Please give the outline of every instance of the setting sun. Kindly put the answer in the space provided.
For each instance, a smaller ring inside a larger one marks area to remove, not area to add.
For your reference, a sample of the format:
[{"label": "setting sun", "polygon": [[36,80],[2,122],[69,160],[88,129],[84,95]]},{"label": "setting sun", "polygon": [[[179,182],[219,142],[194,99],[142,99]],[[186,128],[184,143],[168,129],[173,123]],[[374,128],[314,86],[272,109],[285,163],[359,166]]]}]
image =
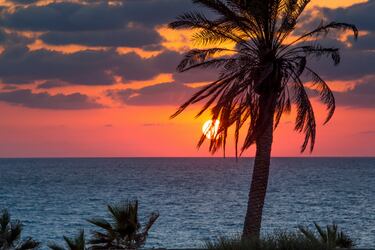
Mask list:
[{"label": "setting sun", "polygon": [[203,134],[205,135],[207,139],[211,139],[216,137],[219,129],[220,121],[216,119],[214,123],[212,120],[208,120],[203,124],[202,129]]}]

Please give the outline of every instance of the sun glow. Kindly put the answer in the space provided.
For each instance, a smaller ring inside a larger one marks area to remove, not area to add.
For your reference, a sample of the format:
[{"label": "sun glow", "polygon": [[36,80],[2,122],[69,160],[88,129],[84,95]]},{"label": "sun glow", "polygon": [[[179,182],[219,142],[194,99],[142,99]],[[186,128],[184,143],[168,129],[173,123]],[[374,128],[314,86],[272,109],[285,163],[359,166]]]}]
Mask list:
[{"label": "sun glow", "polygon": [[220,121],[218,120],[212,121],[214,120],[208,120],[203,124],[202,129],[203,134],[205,135],[207,139],[214,139],[217,135],[219,129]]}]

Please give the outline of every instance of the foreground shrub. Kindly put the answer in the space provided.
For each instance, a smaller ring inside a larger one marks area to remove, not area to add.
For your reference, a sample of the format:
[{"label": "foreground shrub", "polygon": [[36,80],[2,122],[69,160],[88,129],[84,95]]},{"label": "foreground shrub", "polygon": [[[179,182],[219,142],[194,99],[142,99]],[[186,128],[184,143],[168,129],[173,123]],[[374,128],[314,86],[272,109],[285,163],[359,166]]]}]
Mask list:
[{"label": "foreground shrub", "polygon": [[65,242],[67,246],[67,248],[62,247],[56,244],[49,244],[48,247],[53,250],[66,250],[64,249],[73,250],[85,250],[86,248],[85,237],[84,232],[82,229],[79,234],[74,238],[70,238],[65,236],[63,237]]},{"label": "foreground shrub", "polygon": [[149,231],[152,226],[159,216],[159,214],[155,212],[151,214],[147,223],[142,227],[139,221],[138,214],[138,200],[130,201],[114,205],[108,205],[108,210],[111,220],[109,221],[105,219],[99,218],[88,220],[92,224],[100,228],[99,231],[94,231],[91,240],[89,241],[91,249],[136,249],[142,247],[145,243]]},{"label": "foreground shrub", "polygon": [[226,237],[222,237],[215,241],[210,241],[205,243],[205,248],[209,250],[331,250],[337,248],[350,248],[354,245],[352,240],[345,234],[341,230],[339,233],[337,225],[328,225],[325,231],[320,226],[315,223],[316,233],[311,230],[304,227],[299,227],[299,232],[277,232],[262,238],[242,239],[239,236],[230,238]]},{"label": "foreground shrub", "polygon": [[355,245],[352,239],[342,231],[338,231],[338,227],[336,224],[328,225],[327,225],[325,229],[324,229],[316,223],[314,221],[315,230],[316,228],[317,233],[305,227],[300,226],[299,229],[304,236],[309,240],[312,242],[318,243],[325,247],[327,248],[325,249],[342,248],[351,248]]},{"label": "foreground shrub", "polygon": [[286,233],[277,233],[277,234],[260,239],[256,238],[248,239],[241,239],[240,237],[230,238],[220,238],[214,242],[206,242],[206,249],[213,250],[315,250],[320,249],[314,242],[308,241],[302,236],[298,234]]},{"label": "foreground shrub", "polygon": [[0,215],[0,250],[20,250],[35,249],[39,247],[39,242],[35,241],[30,237],[24,240],[21,240],[22,226],[21,222],[17,221],[11,221],[11,216],[7,210],[3,210]]}]

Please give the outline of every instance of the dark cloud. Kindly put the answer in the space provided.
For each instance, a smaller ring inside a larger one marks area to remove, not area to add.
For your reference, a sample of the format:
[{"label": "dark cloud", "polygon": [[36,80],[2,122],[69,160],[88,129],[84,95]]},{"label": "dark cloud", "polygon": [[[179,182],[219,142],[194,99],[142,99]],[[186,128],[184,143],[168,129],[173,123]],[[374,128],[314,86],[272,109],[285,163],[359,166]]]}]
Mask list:
[{"label": "dark cloud", "polygon": [[164,47],[160,44],[152,44],[150,45],[146,45],[141,48],[145,51],[160,51],[164,49]]},{"label": "dark cloud", "polygon": [[336,99],[337,105],[350,107],[355,108],[375,108],[375,79],[373,79],[357,85],[353,89],[346,92],[339,92],[335,93],[335,97]]},{"label": "dark cloud", "polygon": [[6,33],[2,30],[0,30],[0,44],[4,43],[6,40]]},{"label": "dark cloud", "polygon": [[329,9],[331,8],[321,8],[321,11],[325,18],[329,20],[334,20],[340,22],[354,23],[360,30],[370,30],[375,31],[374,12],[375,14],[375,0],[370,0],[363,3],[355,4],[349,7],[345,8]]},{"label": "dark cloud", "polygon": [[[42,6],[32,5],[23,6],[10,11],[4,11],[0,18],[0,26],[10,29],[33,31],[43,31],[48,33],[42,35],[41,38],[44,42],[55,45],[78,44],[89,46],[127,46],[131,47],[156,46],[160,44],[161,38],[155,30],[156,26],[165,24],[171,21],[178,15],[186,11],[196,8],[190,0],[135,0],[119,1],[115,4],[103,0],[99,1],[83,1],[79,3],[69,2],[55,2]],[[28,1],[17,1],[26,3]]]},{"label": "dark cloud", "polygon": [[[310,31],[316,28],[323,23],[327,23],[332,21],[353,24],[361,31],[365,31],[367,34],[365,35],[361,34],[359,40],[355,43],[352,35],[349,38],[349,42],[354,46],[350,49],[358,50],[365,49],[375,49],[374,37],[375,27],[375,23],[373,20],[373,14],[375,11],[375,0],[368,0],[367,2],[359,3],[348,7],[342,8],[314,8],[319,12],[307,10],[301,21],[302,27],[297,30],[297,34],[301,34],[301,31]],[[336,33],[330,33],[333,35],[329,36],[337,39]],[[341,44],[338,40],[336,44]]]},{"label": "dark cloud", "polygon": [[185,83],[207,82],[213,81],[217,79],[218,77],[218,72],[214,70],[210,69],[207,69],[203,70],[199,69],[199,70],[194,69],[189,71],[181,73],[177,72],[173,75],[174,79],[178,82]]},{"label": "dark cloud", "polygon": [[363,50],[343,49],[341,52],[341,63],[337,66],[332,66],[331,61],[327,59],[316,61],[312,63],[312,68],[316,70],[324,79],[329,80],[357,80],[367,75],[371,75],[375,73],[373,65],[375,64],[375,53]]},{"label": "dark cloud", "polygon": [[2,25],[6,27],[22,30],[41,31],[72,31],[95,30],[117,28],[123,27],[124,23],[119,13],[116,14],[112,9],[116,9],[108,4],[90,4],[86,5],[82,4],[67,2],[59,2],[41,6],[34,6],[34,5],[16,9],[16,11],[6,13],[2,16],[1,21]]},{"label": "dark cloud", "polygon": [[19,8],[15,11],[6,13],[1,19],[1,23],[7,27],[23,30],[44,31],[74,31],[120,29],[126,27],[129,23],[134,22],[151,27],[169,22],[176,16],[190,9],[194,8],[190,0],[132,0],[128,1],[117,1],[122,4],[113,5],[107,1],[91,1],[90,4],[66,2],[59,2],[41,6],[28,6],[23,8]]},{"label": "dark cloud", "polygon": [[9,0],[12,2],[18,4],[32,4],[37,2],[39,0]]},{"label": "dark cloud", "polygon": [[330,60],[323,58],[317,62],[315,61],[312,62],[312,67],[318,71],[326,80],[357,80],[366,76],[370,76],[374,74],[375,54],[373,51],[375,50],[375,37],[374,33],[375,23],[372,17],[375,10],[375,0],[370,0],[368,2],[357,4],[344,8],[338,8],[334,9],[326,8],[317,8],[320,12],[319,16],[314,12],[307,12],[307,17],[301,30],[311,30],[317,27],[324,18],[326,24],[330,21],[345,22],[356,25],[361,31],[367,31],[368,35],[361,35],[357,41],[354,41],[353,36],[349,36],[347,41],[343,42],[338,40],[339,36],[335,33],[333,33],[328,37],[323,38],[320,42],[324,45],[330,47],[336,47],[341,49],[341,63],[336,67],[332,67]]},{"label": "dark cloud", "polygon": [[[114,100],[126,105],[142,106],[155,105],[180,105],[189,99],[200,88],[193,88],[176,82],[174,83],[163,83],[138,89],[107,90],[107,95]],[[375,78],[357,85],[352,89],[345,92],[335,92],[336,104],[340,106],[355,108],[375,108]],[[310,94],[315,97],[318,95],[313,91],[309,91]]]},{"label": "dark cloud", "polygon": [[9,85],[5,85],[7,86],[2,87],[2,90],[14,90],[18,89],[17,86]]},{"label": "dark cloud", "polygon": [[[334,96],[336,101],[336,105],[338,106],[350,108],[359,108],[370,109],[375,108],[375,75],[365,80],[360,81],[354,85],[354,87],[347,90],[343,92],[341,91],[333,91]],[[318,91],[307,88],[308,95],[314,98],[318,98]],[[329,86],[329,81],[328,84]]]},{"label": "dark cloud", "polygon": [[181,59],[181,55],[179,53],[171,51],[166,51],[156,56],[152,57],[148,59],[143,59],[134,53],[130,53],[126,55],[126,60],[122,60],[121,64],[119,64],[120,68],[116,72],[121,76],[127,81],[134,80],[147,80],[152,78],[156,76],[161,73],[171,73],[175,72],[175,68],[177,64]]},{"label": "dark cloud", "polygon": [[113,76],[108,72],[114,67],[119,66],[117,64],[119,57],[115,52],[88,51],[83,51],[71,54],[67,54],[46,50],[29,51],[26,47],[14,47],[3,52],[0,56],[0,77],[4,83],[29,83],[38,80],[59,80],[75,84],[92,85],[100,85],[111,84],[113,81]]},{"label": "dark cloud", "polygon": [[64,86],[70,85],[64,82],[54,81],[47,81],[43,83],[42,83],[37,86],[38,89],[49,89],[61,87],[66,87]]},{"label": "dark cloud", "polygon": [[[41,6],[33,5],[34,0],[11,0],[21,5],[11,11],[4,8],[0,17],[0,44],[5,49],[0,55],[0,78],[2,83],[13,84],[32,83],[36,81],[45,81],[36,88],[43,89],[59,87],[71,84],[80,85],[113,85],[115,76],[121,76],[125,81],[140,80],[149,80],[161,73],[173,73],[175,83],[164,83],[139,89],[112,90],[107,93],[110,97],[127,105],[179,105],[192,95],[197,90],[182,84],[216,80],[217,72],[207,70],[201,71],[193,71],[181,74],[175,72],[175,68],[181,58],[180,53],[164,50],[161,44],[162,39],[155,29],[159,25],[166,24],[177,16],[194,8],[190,0],[120,0],[113,4],[103,0],[90,0],[77,3],[69,2],[55,2]],[[337,67],[333,67],[330,60],[323,59],[310,65],[326,80],[357,80],[374,74],[375,51],[375,23],[372,17],[375,10],[375,0],[370,1],[345,8],[332,9],[320,8],[322,15],[314,19],[309,13],[302,18],[305,23],[304,30],[315,28],[321,20],[321,16],[331,20],[354,23],[361,29],[370,32],[354,44],[350,38],[352,45],[350,49],[335,37],[323,41],[324,45],[342,48],[342,63]],[[59,106],[70,105],[61,100],[71,99],[73,100],[89,98],[84,95],[76,94],[79,96],[63,95],[52,96],[46,93],[39,94],[23,90],[0,93],[0,98],[4,101],[29,107],[42,106],[48,107],[47,101]],[[373,81],[368,81],[345,93],[335,93],[338,105],[352,107],[375,108],[372,98],[375,94]],[[33,38],[27,38],[16,32],[20,30],[44,32],[39,38],[47,44],[56,45],[78,44],[79,45],[108,47],[103,51],[87,50],[69,54],[46,50],[30,51],[26,45],[34,42]],[[140,48],[147,50],[163,50],[160,55],[145,59],[134,53],[118,54],[114,48],[120,46]],[[76,102],[88,103],[82,100]]]},{"label": "dark cloud", "polygon": [[148,80],[156,76],[161,73],[171,73],[175,71],[175,66],[181,57],[179,53],[170,51],[166,51],[156,56],[146,59],[141,57],[135,53],[131,53],[120,55],[114,49],[101,51],[87,50],[70,54],[66,54],[54,51],[44,50],[39,50],[31,51],[25,47],[17,46],[6,50],[0,55],[0,79],[5,83],[12,83],[16,84],[29,83],[39,80],[60,81],[80,85],[111,85],[114,81],[114,76],[122,76],[126,81],[137,80]]},{"label": "dark cloud", "polygon": [[152,105],[177,105],[181,104],[186,101],[197,90],[178,83],[163,83],[155,85],[146,87],[139,89],[134,89],[112,90],[107,91],[107,95],[113,99],[127,105],[145,106]]},{"label": "dark cloud", "polygon": [[5,48],[17,46],[25,46],[28,44],[33,42],[34,40],[21,35],[16,33],[17,32],[10,31],[6,32],[2,29],[0,29],[0,44]]},{"label": "dark cloud", "polygon": [[[47,44],[56,45],[62,45],[75,44],[89,46],[116,47],[121,46],[142,48],[146,50],[162,50],[160,35],[155,31],[155,27],[173,20],[177,15],[195,8],[190,0],[140,0],[114,1],[118,4],[111,4],[107,1],[93,0],[79,3],[67,2],[54,2],[43,6],[30,5],[19,7],[12,11],[5,11],[0,18],[0,25],[10,30],[45,31],[39,38]],[[113,83],[115,76],[122,76],[126,81],[137,80],[148,80],[161,73],[174,73],[177,64],[181,58],[179,53],[166,51],[158,56],[148,59],[142,58],[134,53],[120,55],[113,49],[102,51],[87,50],[71,54],[65,54],[53,51],[45,50],[29,51],[26,46],[33,41],[16,33],[8,34],[0,31],[0,43],[6,43],[14,46],[6,46],[6,50],[0,56],[0,78],[3,82],[16,84],[29,83],[36,81],[48,81],[48,83],[40,85],[39,88],[46,88],[55,87],[57,82],[66,82],[70,84],[91,85],[109,85]],[[190,82],[211,80],[213,73],[206,71],[174,75],[178,82]],[[15,43],[16,39],[21,40]]]},{"label": "dark cloud", "polygon": [[365,76],[372,75],[375,73],[373,65],[375,64],[375,53],[370,50],[375,50],[375,44],[371,44],[374,39],[373,33],[371,33],[365,36],[361,36],[356,42],[351,36],[348,41],[341,41],[334,38],[335,34],[332,35],[334,36],[322,38],[319,42],[323,47],[340,49],[341,60],[339,65],[334,66],[331,57],[327,57],[323,56],[319,58],[312,58],[309,61],[309,66],[317,72],[326,80],[357,80]]},{"label": "dark cloud", "polygon": [[40,93],[32,93],[31,90],[15,90],[17,91],[5,92],[0,92],[0,101],[31,108],[46,109],[65,110],[69,110],[90,109],[103,108],[104,106],[91,99],[87,96],[79,93],[70,94],[66,95],[62,94],[52,95],[46,92]]},{"label": "dark cloud", "polygon": [[355,50],[374,50],[375,48],[375,33],[373,32],[363,35],[359,38],[359,41],[353,41],[353,39],[350,40],[352,45],[352,49]]},{"label": "dark cloud", "polygon": [[119,30],[92,31],[72,32],[49,32],[44,34],[40,37],[45,43],[55,45],[59,45],[76,44],[88,46],[95,46],[118,47],[141,47],[154,45],[159,44],[162,40],[161,36],[155,30],[147,28],[141,27],[136,28],[130,28]]},{"label": "dark cloud", "polygon": [[144,24],[144,25],[151,26],[159,25],[168,23],[173,20],[177,16],[189,11],[196,10],[203,11],[201,7],[193,4],[191,0],[132,0],[124,2],[126,3],[123,6],[124,15],[128,18],[128,20]]}]

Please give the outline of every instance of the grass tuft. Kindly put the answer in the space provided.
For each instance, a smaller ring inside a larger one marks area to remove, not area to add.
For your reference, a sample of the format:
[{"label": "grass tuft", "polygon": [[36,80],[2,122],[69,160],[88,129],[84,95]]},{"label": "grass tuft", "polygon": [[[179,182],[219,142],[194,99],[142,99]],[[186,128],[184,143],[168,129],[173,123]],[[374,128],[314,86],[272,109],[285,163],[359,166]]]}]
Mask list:
[{"label": "grass tuft", "polygon": [[354,245],[353,241],[347,235],[341,231],[338,231],[336,224],[328,225],[325,230],[315,224],[315,228],[317,233],[304,227],[299,227],[299,231],[295,232],[279,231],[261,238],[241,239],[241,236],[227,237],[221,237],[213,241],[206,241],[204,247],[208,250],[317,250],[348,249],[352,248]]}]

